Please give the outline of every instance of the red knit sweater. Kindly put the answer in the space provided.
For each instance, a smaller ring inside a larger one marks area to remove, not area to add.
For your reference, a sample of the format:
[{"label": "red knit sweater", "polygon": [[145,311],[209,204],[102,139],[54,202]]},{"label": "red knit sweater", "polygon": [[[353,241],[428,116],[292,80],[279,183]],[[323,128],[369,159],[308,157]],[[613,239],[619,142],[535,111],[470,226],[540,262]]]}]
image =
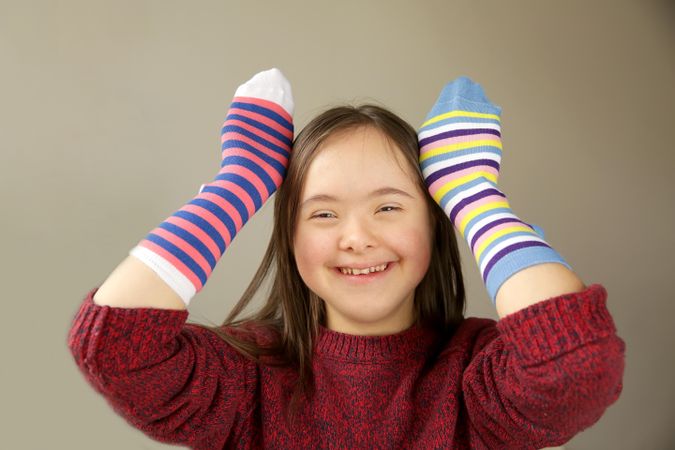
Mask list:
[{"label": "red knit sweater", "polygon": [[186,322],[189,312],[148,308],[118,308],[93,304],[94,287],[87,295],[75,317],[67,339],[70,350],[86,379],[129,423],[155,440],[202,449],[238,448],[441,449],[469,448],[532,449],[563,444],[599,419],[608,406],[616,401],[622,389],[625,343],[618,335],[606,304],[606,289],[596,283],[581,293],[560,296],[537,303],[497,321],[466,317],[434,361],[427,356],[436,337],[432,331],[416,326],[391,336],[353,336],[321,328],[313,359],[316,393],[311,403],[302,406],[300,422],[291,430],[282,417],[293,388],[290,369],[261,366],[247,359],[211,333]]}]

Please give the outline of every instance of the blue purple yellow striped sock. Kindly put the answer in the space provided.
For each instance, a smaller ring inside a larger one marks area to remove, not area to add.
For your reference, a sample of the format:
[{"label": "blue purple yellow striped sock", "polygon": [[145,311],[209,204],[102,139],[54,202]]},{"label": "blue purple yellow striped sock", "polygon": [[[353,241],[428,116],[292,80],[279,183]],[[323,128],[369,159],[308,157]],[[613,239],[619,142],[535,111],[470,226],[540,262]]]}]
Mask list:
[{"label": "blue purple yellow striped sock", "polygon": [[456,228],[468,243],[477,263],[491,300],[495,305],[498,288],[512,275],[530,266],[551,262],[560,263],[571,269],[561,256],[544,241],[543,230],[520,220],[513,212],[506,197],[497,187],[502,151],[500,119],[501,108],[489,102],[480,86],[466,77],[460,77],[445,86],[418,132],[420,151],[419,161],[429,192],[446,213]]},{"label": "blue purple yellow striped sock", "polygon": [[294,106],[289,82],[277,68],[259,73],[238,88],[231,103],[221,131],[222,153],[221,169],[212,181],[202,186],[197,196],[154,229],[129,252],[152,268],[187,304],[203,287],[224,252],[241,228],[277,189],[283,180],[291,150],[294,130],[292,118]]}]

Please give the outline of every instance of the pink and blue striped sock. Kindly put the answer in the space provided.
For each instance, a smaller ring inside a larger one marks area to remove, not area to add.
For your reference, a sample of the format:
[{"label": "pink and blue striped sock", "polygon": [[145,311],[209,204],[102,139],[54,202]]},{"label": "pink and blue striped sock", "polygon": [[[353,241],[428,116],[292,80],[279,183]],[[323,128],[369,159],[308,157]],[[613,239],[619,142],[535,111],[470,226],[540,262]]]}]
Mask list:
[{"label": "pink and blue striped sock", "polygon": [[294,106],[289,82],[277,68],[259,73],[238,88],[231,103],[221,131],[222,153],[221,169],[211,182],[202,186],[197,196],[155,228],[129,252],[152,268],[187,304],[203,287],[224,252],[241,228],[279,187],[283,179],[291,150],[294,130],[292,118]]},{"label": "pink and blue striped sock", "polygon": [[497,187],[502,152],[500,108],[489,101],[480,86],[466,77],[460,77],[445,86],[418,132],[420,151],[419,161],[430,193],[447,214],[454,225],[467,242],[474,256],[491,300],[495,305],[498,288],[512,275],[530,266],[551,262],[560,263],[571,269],[561,256],[544,241],[543,229],[520,220],[513,212],[506,197]]}]

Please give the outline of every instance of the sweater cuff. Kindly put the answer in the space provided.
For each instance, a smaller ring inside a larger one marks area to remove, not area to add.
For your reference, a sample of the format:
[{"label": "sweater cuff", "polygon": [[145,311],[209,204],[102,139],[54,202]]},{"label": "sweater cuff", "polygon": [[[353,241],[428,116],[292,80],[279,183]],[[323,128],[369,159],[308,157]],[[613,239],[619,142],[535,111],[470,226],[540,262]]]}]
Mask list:
[{"label": "sweater cuff", "polygon": [[112,373],[126,372],[138,368],[154,356],[162,345],[171,343],[180,332],[188,317],[189,311],[148,308],[126,308],[98,305],[92,301],[98,287],[88,292],[73,322],[69,337],[69,345],[71,349],[92,372],[101,371]]},{"label": "sweater cuff", "polygon": [[593,284],[582,292],[565,294],[542,301],[509,315],[497,322],[497,326],[506,344],[512,346],[523,365],[533,365],[545,362],[593,341],[599,340],[616,333],[616,327],[606,305],[607,292],[601,284]]}]

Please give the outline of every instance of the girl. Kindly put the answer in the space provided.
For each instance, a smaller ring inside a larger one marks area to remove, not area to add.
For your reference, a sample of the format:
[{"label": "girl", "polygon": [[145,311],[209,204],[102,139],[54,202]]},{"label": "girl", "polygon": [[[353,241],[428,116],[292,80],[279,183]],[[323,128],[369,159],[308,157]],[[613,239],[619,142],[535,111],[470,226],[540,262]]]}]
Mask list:
[{"label": "girl", "polygon": [[[625,349],[606,306],[606,290],[599,284],[586,287],[538,230],[517,218],[496,185],[501,154],[500,108],[490,103],[479,86],[464,76],[446,85],[419,132],[392,113],[376,105],[334,107],[313,119],[293,141],[293,103],[290,85],[278,69],[261,72],[237,89],[222,130],[222,165],[217,175],[196,197],[143,238],[101,286],[89,291],[69,330],[68,345],[87,380],[131,424],[156,440],[201,449],[242,448],[539,448],[561,444],[596,422],[621,393]],[[237,232],[277,189],[273,234],[263,261],[244,295],[220,327],[186,323],[188,302],[202,287]],[[454,227],[469,245],[501,320],[464,318],[464,288]],[[237,319],[268,276],[273,280],[266,304],[254,315]]]}]

